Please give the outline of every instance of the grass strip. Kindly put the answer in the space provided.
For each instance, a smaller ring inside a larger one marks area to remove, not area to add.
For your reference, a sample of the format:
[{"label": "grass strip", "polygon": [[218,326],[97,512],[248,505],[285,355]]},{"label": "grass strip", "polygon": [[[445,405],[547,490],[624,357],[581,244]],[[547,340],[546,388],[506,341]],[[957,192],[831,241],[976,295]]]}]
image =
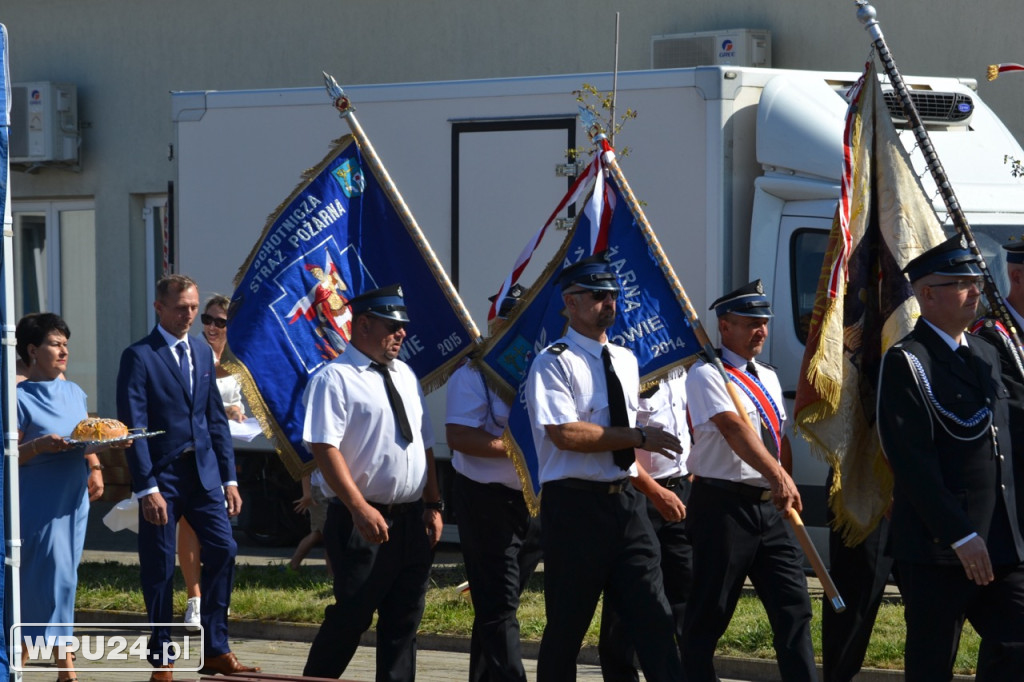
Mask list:
[{"label": "grass strip", "polygon": [[[320,623],[325,606],[333,602],[331,583],[323,567],[305,567],[298,572],[287,571],[284,564],[269,564],[265,566],[239,565],[236,569],[231,605],[232,617],[277,622]],[[80,564],[76,608],[84,610],[112,610],[145,613],[138,567],[111,562]],[[462,566],[434,568],[427,595],[425,611],[419,633],[469,637],[472,628],[473,610],[470,600],[456,593],[454,587],[466,579]],[[727,632],[719,641],[718,653],[723,655],[773,659],[772,632],[761,602],[753,596],[742,596]],[[901,669],[903,665],[904,625],[902,604],[884,603],[880,608],[865,661],[865,667]],[[535,574],[523,595],[519,612],[521,638],[526,641],[540,641],[545,621],[542,577]],[[964,629],[955,666],[957,674],[973,674],[980,640],[968,623]],[[812,629],[815,651],[820,655],[821,599],[814,599]],[[180,574],[176,577],[175,610],[183,613],[186,599]],[[600,607],[585,638],[585,645],[597,645],[600,617]]]}]

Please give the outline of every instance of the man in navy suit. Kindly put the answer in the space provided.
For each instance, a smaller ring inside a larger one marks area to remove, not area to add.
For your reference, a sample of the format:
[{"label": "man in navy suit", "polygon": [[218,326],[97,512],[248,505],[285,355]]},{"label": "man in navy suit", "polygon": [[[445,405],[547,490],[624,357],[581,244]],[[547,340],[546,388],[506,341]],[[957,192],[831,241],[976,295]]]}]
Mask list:
[{"label": "man in navy suit", "polygon": [[[204,644],[204,674],[230,674],[260,670],[241,665],[228,647],[226,618],[232,584],[236,547],[228,517],[238,515],[242,503],[237,487],[229,426],[217,388],[212,352],[207,343],[187,335],[199,309],[199,291],[194,281],[182,275],[172,275],[158,282],[155,308],[159,324],[149,335],[123,351],[117,382],[118,418],[131,428],[165,432],[150,439],[137,439],[127,453],[133,489],[140,502],[139,551],[142,586],[150,623],[168,623],[173,620],[172,601],[177,519],[184,516],[196,532],[201,543]],[[149,644],[149,658],[154,667],[150,682],[172,682],[173,660],[164,646],[170,641],[169,627],[153,627]]]}]

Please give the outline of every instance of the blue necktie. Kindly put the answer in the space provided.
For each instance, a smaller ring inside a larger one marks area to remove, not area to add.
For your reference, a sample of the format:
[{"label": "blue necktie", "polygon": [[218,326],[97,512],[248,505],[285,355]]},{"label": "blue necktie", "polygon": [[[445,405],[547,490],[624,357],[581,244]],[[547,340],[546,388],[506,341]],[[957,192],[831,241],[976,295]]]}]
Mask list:
[{"label": "blue necktie", "polygon": [[187,346],[187,342],[181,341],[175,345],[175,349],[178,355],[180,369],[184,377],[186,386],[190,396],[192,392],[191,372],[188,357]]}]

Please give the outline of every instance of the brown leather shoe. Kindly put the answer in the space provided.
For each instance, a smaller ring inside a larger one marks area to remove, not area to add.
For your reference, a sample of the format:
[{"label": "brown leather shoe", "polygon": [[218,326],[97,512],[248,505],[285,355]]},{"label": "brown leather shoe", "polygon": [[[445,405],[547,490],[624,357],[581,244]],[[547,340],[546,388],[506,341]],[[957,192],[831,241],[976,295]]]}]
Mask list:
[{"label": "brown leather shoe", "polygon": [[249,667],[241,664],[233,652],[229,652],[224,654],[210,658],[206,658],[204,667],[199,672],[204,675],[214,675],[216,674],[229,675],[240,673],[249,673],[260,672],[260,667]]},{"label": "brown leather shoe", "polygon": [[153,669],[148,682],[173,682],[173,662]]}]

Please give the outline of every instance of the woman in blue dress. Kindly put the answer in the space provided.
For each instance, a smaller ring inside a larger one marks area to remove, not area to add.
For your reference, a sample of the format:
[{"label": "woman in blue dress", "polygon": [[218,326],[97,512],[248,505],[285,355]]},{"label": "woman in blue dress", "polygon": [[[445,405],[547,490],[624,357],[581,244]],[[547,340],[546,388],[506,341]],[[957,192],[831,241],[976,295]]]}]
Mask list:
[{"label": "woman in blue dress", "polygon": [[[21,623],[72,623],[77,582],[77,568],[82,555],[90,500],[99,498],[103,491],[102,468],[95,453],[82,446],[73,446],[66,441],[77,423],[87,417],[86,395],[77,384],[62,379],[67,367],[69,328],[60,317],[49,312],[23,317],[16,329],[17,353],[27,366],[26,379],[17,385],[21,534],[23,541],[21,553]],[[72,626],[23,628],[22,635],[30,637],[71,635]],[[57,660],[59,682],[74,681],[73,654],[68,653],[66,658]]]}]

